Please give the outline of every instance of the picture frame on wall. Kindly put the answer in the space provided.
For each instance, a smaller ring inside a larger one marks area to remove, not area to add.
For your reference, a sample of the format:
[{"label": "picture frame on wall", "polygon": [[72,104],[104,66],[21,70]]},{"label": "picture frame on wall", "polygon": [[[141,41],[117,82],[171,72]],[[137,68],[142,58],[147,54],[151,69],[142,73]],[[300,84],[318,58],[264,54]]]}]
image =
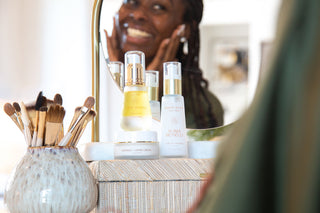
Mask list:
[{"label": "picture frame on wall", "polygon": [[208,80],[209,84],[209,90],[218,97],[224,108],[225,125],[231,123],[239,118],[239,117],[248,106],[248,99],[249,53],[249,26],[246,24],[240,24],[238,25],[209,25],[201,27],[201,42],[200,47],[206,47],[204,48],[200,48],[200,66],[203,71],[204,78]]}]

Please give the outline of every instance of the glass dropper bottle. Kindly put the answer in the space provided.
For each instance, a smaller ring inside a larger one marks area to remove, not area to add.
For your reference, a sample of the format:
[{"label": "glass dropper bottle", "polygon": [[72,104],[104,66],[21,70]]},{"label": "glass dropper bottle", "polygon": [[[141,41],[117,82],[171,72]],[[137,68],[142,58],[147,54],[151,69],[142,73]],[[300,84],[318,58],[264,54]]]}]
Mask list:
[{"label": "glass dropper bottle", "polygon": [[124,87],[124,73],[123,66],[124,66],[122,62],[118,61],[110,61],[109,63],[109,67],[113,78],[122,91],[123,91]]},{"label": "glass dropper bottle", "polygon": [[125,131],[133,131],[146,130],[150,129],[152,120],[151,112],[148,97],[147,90],[145,84],[145,56],[143,52],[139,51],[130,51],[125,54],[125,76],[124,99],[121,126]]}]

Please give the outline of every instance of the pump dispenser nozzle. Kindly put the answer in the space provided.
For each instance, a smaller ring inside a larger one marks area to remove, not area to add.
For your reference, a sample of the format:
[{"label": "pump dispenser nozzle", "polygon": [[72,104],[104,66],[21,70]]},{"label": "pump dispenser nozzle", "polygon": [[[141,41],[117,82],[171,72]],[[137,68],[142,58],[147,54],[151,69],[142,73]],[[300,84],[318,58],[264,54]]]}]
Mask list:
[{"label": "pump dispenser nozzle", "polygon": [[164,79],[164,83],[163,88],[164,88],[163,95],[182,95],[181,80],[181,63],[177,62],[167,62],[163,64]]},{"label": "pump dispenser nozzle", "polygon": [[125,65],[126,71],[125,86],[140,85],[145,85],[145,57],[143,52],[139,51],[130,51],[125,54]]}]

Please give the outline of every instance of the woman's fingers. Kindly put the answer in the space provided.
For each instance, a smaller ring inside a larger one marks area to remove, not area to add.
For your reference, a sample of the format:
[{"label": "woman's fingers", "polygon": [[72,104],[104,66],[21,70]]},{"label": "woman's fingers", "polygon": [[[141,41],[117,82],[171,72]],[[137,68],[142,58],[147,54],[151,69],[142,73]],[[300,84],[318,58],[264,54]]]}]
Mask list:
[{"label": "woman's fingers", "polygon": [[166,61],[171,61],[175,60],[179,45],[180,45],[180,39],[184,36],[185,30],[185,25],[183,24],[178,26],[177,29],[174,30],[170,39],[164,59]]},{"label": "woman's fingers", "polygon": [[107,49],[110,62],[111,61],[117,61],[119,60],[117,56],[117,49],[114,45],[114,42],[112,36],[108,36],[107,30],[104,30],[106,38],[107,44]]},{"label": "woman's fingers", "polygon": [[120,55],[119,57],[120,52],[119,49],[118,32],[118,27],[117,14],[113,19],[113,28],[111,36],[108,35],[107,30],[104,30],[106,36],[107,44],[107,48],[110,62],[111,61],[120,61]]},{"label": "woman's fingers", "polygon": [[157,52],[153,60],[149,65],[146,70],[155,70],[162,71],[162,67],[164,62],[171,61],[177,61],[176,56],[180,42],[180,40],[185,34],[185,25],[183,24],[184,25],[179,25],[173,32],[170,38],[164,39],[161,43]]}]

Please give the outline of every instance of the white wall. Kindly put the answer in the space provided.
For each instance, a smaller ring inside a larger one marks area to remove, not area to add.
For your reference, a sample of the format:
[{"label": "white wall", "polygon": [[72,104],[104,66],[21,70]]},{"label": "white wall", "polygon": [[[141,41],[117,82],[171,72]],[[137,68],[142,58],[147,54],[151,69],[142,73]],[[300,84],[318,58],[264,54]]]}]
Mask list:
[{"label": "white wall", "polygon": [[[206,0],[204,3],[204,11],[203,18],[201,23],[200,66],[203,70],[204,76],[209,82],[209,87],[211,91],[216,94],[222,103],[225,110],[225,122],[229,123],[235,120],[240,116],[250,103],[255,93],[260,69],[261,47],[261,43],[265,41],[271,41],[274,37],[274,30],[276,25],[277,15],[281,0],[271,0],[267,1],[261,0]],[[249,59],[248,82],[235,85],[229,87],[223,86],[223,82],[213,82],[216,74],[212,65],[215,58],[211,56],[213,47],[220,41],[234,43],[247,46],[249,51]]]},{"label": "white wall", "polygon": [[[249,45],[249,74],[249,91],[250,100],[253,96],[256,88],[260,66],[260,47],[262,41],[271,41],[274,37],[275,29],[278,16],[278,10],[282,0],[241,0],[243,1],[235,0],[204,0],[205,9],[202,23],[203,26],[238,25],[248,24],[249,28],[249,39],[248,37]],[[205,62],[200,60],[204,67]]]},{"label": "white wall", "polygon": [[[91,2],[86,0],[34,0],[30,1],[24,0],[0,0],[0,103],[1,107],[0,114],[0,130],[1,134],[0,143],[0,174],[10,172],[20,157],[24,153],[26,146],[22,134],[5,113],[2,108],[5,102],[18,101],[28,102],[36,99],[39,91],[43,91],[45,96],[52,99],[56,93],[60,93],[63,98],[63,104],[66,110],[65,125],[68,126],[73,114],[75,108],[83,104],[87,96],[91,95],[91,33],[90,29],[91,19]],[[82,140],[86,141],[90,141],[91,137],[91,129],[88,126]]]}]

